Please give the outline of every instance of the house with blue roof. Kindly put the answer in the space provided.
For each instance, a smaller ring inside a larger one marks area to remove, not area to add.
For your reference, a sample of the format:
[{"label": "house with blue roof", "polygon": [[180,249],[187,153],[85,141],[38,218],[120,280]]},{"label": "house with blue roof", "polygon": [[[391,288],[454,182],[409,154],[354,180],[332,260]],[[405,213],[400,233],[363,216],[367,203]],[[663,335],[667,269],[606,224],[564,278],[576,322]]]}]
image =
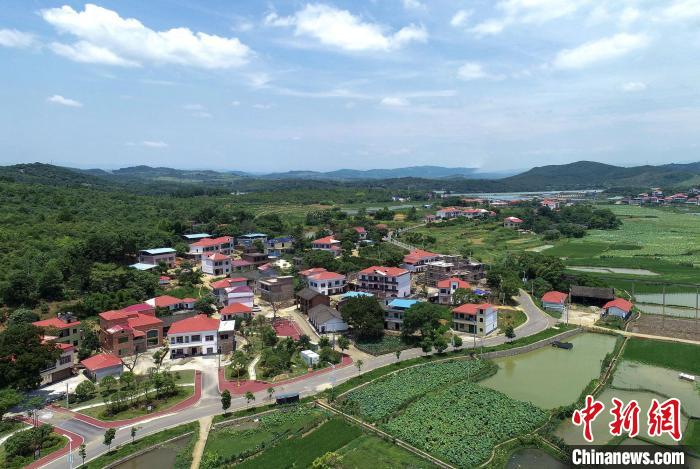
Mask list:
[{"label": "house with blue roof", "polygon": [[237,244],[244,247],[248,248],[252,247],[255,241],[259,241],[264,244],[268,241],[268,235],[263,233],[249,233],[237,237]]},{"label": "house with blue roof", "polygon": [[415,304],[420,302],[420,300],[412,299],[399,299],[397,298],[390,301],[385,308],[385,329],[397,331],[401,330],[405,312]]},{"label": "house with blue roof", "polygon": [[265,253],[271,256],[281,257],[285,253],[293,249],[294,237],[278,237],[276,238],[272,238],[265,241]]},{"label": "house with blue roof", "polygon": [[169,268],[175,267],[176,263],[176,250],[172,248],[155,248],[151,249],[139,250],[139,264],[159,265],[160,263],[164,263]]}]

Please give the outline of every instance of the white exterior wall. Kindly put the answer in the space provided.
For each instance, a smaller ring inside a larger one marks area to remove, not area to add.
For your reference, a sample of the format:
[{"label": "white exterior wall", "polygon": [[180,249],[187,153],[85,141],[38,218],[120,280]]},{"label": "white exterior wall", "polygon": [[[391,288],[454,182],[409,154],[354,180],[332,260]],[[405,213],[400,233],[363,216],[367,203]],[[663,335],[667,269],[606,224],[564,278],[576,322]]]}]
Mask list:
[{"label": "white exterior wall", "polygon": [[[194,347],[199,347],[200,349],[199,353],[203,355],[216,354],[218,349],[218,330],[211,330],[213,331],[191,332],[167,335],[171,353],[181,350],[183,355],[191,355],[191,349]],[[199,336],[199,340],[193,340],[193,336]],[[211,340],[207,340],[207,336],[212,336]],[[178,342],[179,337],[182,342]]]},{"label": "white exterior wall", "polygon": [[397,297],[401,298],[410,296],[411,292],[411,275],[409,271],[406,274],[396,277],[397,283],[398,281],[397,288],[398,292],[397,293]]},{"label": "white exterior wall", "polygon": [[548,310],[559,311],[563,311],[563,307],[564,307],[563,303],[557,303],[543,302],[543,307]]},{"label": "white exterior wall", "polygon": [[233,304],[240,303],[252,308],[254,304],[254,295],[251,291],[251,293],[242,294],[238,293],[231,293],[227,295],[226,306]]},{"label": "white exterior wall", "polygon": [[[478,320],[479,334],[484,335],[488,334],[497,329],[497,312],[495,308],[488,308],[483,315],[481,314],[478,315]],[[481,323],[481,318],[483,318],[483,323]],[[483,332],[480,330],[483,326]]]},{"label": "white exterior wall", "polygon": [[205,257],[202,260],[202,271],[207,274],[211,275],[215,275],[215,274],[215,269],[219,269],[222,271],[216,275],[226,275],[230,274],[231,270],[231,264],[230,260],[222,261],[215,261]]},{"label": "white exterior wall", "polygon": [[607,314],[609,315],[618,317],[624,319],[626,318],[628,313],[621,309],[616,307],[611,307],[607,308]]},{"label": "white exterior wall", "polygon": [[309,288],[317,292],[327,296],[338,294],[344,292],[346,284],[345,276],[341,278],[328,280],[321,280],[309,279],[308,284]]},{"label": "white exterior wall", "polygon": [[348,325],[341,319],[333,318],[321,324],[316,324],[314,325],[317,330],[322,333],[339,332],[348,330]]}]

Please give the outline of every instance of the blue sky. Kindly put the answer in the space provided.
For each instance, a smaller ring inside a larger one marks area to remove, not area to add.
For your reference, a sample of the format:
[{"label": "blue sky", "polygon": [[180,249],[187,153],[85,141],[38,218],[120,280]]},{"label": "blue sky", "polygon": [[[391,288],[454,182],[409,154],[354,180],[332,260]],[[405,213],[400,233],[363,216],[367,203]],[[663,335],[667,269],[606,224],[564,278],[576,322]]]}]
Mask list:
[{"label": "blue sky", "polygon": [[113,168],[141,164],[176,167],[261,171],[297,169],[386,168],[425,164],[476,167],[491,171],[570,162],[584,159],[626,165],[697,161],[700,115],[700,0],[430,0],[335,1],[331,2],[190,0],[104,1],[93,4],[69,1],[5,0],[0,18],[0,132],[0,164],[40,161],[72,166]]}]

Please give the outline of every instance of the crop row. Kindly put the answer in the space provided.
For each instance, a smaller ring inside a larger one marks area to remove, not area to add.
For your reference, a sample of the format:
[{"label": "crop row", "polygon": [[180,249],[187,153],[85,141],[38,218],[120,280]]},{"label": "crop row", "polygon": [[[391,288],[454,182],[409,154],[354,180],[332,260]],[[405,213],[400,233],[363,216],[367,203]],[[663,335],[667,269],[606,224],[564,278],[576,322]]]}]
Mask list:
[{"label": "crop row", "polygon": [[407,369],[385,377],[349,393],[345,398],[343,404],[346,410],[354,413],[369,421],[376,421],[389,416],[418,397],[426,393],[452,383],[480,378],[495,365],[481,360],[457,360],[439,363],[429,364]]},{"label": "crop row", "polygon": [[516,436],[530,432],[545,422],[547,413],[532,404],[515,400],[502,393],[470,383],[464,382],[455,384],[441,391],[424,396],[407,407],[401,414],[382,425],[383,429],[397,437],[423,450],[460,467],[474,467],[486,460],[497,443]]}]

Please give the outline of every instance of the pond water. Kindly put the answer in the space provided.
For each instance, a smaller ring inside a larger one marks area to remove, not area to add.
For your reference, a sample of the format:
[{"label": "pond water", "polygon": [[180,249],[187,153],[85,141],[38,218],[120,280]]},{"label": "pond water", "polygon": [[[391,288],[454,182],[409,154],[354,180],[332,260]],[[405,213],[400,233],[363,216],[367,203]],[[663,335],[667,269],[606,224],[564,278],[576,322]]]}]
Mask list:
[{"label": "pond water", "polygon": [[567,466],[549,454],[539,449],[533,448],[526,448],[513,453],[509,459],[505,467],[507,469],[529,469],[533,468],[544,469],[559,469],[566,468]]},{"label": "pond water", "polygon": [[619,364],[612,381],[612,387],[627,390],[646,390],[653,391],[662,395],[680,399],[682,410],[691,417],[700,418],[700,391],[695,383],[679,379],[679,371],[658,367],[625,360]]},{"label": "pond water", "polygon": [[665,309],[662,305],[656,304],[636,303],[635,306],[644,313],[658,315],[662,315],[692,319],[696,317],[696,311],[694,308],[690,308],[674,306],[666,306]]},{"label": "pond water", "polygon": [[500,391],[515,399],[531,402],[541,408],[548,409],[570,404],[574,402],[588,383],[599,375],[602,361],[607,353],[613,351],[616,340],[614,336],[591,333],[584,333],[573,337],[569,341],[575,345],[572,350],[566,350],[547,346],[524,354],[496,359],[493,361],[499,366],[499,370],[495,375],[480,382],[481,385]]},{"label": "pond water", "polygon": [[[597,398],[605,405],[605,409],[592,423],[592,430],[594,439],[594,443],[587,443],[583,437],[583,427],[574,426],[571,420],[566,420],[556,429],[555,434],[561,438],[569,445],[598,444],[604,444],[612,439],[608,427],[613,418],[608,409],[613,408],[612,398],[616,397],[626,403],[633,399],[639,403],[640,409],[640,436],[643,432],[646,440],[647,438],[646,413],[650,407],[651,401],[654,398],[661,401],[666,399],[656,393],[637,391],[625,391],[614,389],[606,389]],[[652,442],[668,445],[678,445],[667,433],[659,437],[649,438]],[[688,419],[681,414],[681,428],[683,432],[687,426]]]},{"label": "pond water", "polygon": [[184,437],[124,462],[115,467],[115,469],[171,469],[175,464],[177,453],[187,445],[190,437],[185,435]]}]

